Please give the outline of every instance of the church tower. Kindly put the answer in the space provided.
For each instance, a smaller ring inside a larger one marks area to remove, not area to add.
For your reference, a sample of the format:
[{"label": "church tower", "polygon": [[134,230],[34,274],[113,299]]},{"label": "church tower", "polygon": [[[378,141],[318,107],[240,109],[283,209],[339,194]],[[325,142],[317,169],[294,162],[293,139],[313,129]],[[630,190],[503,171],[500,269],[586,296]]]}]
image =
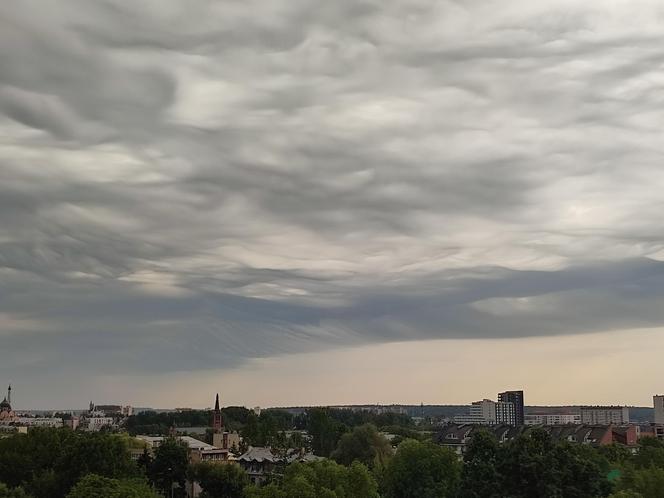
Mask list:
[{"label": "church tower", "polygon": [[213,414],[213,419],[212,424],[214,433],[218,433],[223,432],[224,426],[223,420],[223,416],[220,410],[219,398],[219,394],[217,392]]}]

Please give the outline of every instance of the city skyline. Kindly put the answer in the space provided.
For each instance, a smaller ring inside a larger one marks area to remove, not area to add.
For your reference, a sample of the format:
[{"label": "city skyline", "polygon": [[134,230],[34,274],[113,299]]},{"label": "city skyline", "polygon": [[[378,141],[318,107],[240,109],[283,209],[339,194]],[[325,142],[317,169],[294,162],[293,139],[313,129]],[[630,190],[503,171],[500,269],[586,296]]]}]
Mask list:
[{"label": "city skyline", "polygon": [[408,2],[342,1],[324,6],[309,1],[181,2],[170,0],[142,3],[35,0],[11,1],[0,17],[0,385],[14,384],[16,405],[28,409],[86,406],[90,398],[161,407],[177,404],[204,406],[209,392],[220,392],[230,404],[267,406],[384,403],[465,403],[509,389],[525,389],[528,403],[649,405],[652,395],[663,391],[664,364],[656,353],[664,349],[664,233],[661,225],[664,147],[660,98],[664,8],[658,1],[572,1]]}]

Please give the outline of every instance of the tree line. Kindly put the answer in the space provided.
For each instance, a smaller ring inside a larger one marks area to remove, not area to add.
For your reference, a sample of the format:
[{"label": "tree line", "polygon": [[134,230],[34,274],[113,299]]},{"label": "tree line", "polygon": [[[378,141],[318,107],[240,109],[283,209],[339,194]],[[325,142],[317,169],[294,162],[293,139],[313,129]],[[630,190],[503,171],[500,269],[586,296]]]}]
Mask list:
[{"label": "tree line", "polygon": [[[138,461],[131,460],[129,449],[134,442],[127,434],[74,432],[68,429],[35,428],[26,434],[16,434],[0,439],[0,498],[155,498],[161,496],[183,497],[186,481],[196,480],[202,488],[204,498],[532,498],[576,498],[599,497],[626,498],[660,498],[664,487],[664,442],[651,438],[641,438],[637,453],[618,445],[596,447],[574,443],[554,441],[547,432],[535,429],[511,441],[500,443],[488,432],[475,432],[462,460],[452,451],[429,440],[405,439],[394,448],[373,425],[365,424],[342,433],[328,457],[309,463],[295,463],[277,468],[263,487],[253,486],[240,466],[231,464],[189,464],[188,449],[176,439],[166,439],[151,456],[146,450]],[[312,424],[331,423],[327,417],[313,418]]]}]

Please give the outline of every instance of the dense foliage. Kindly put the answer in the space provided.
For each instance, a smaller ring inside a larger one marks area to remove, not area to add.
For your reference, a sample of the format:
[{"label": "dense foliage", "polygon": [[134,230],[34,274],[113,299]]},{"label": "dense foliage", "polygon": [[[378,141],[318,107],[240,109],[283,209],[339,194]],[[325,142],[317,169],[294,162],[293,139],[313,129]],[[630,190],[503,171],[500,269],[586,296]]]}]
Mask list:
[{"label": "dense foliage", "polygon": [[56,429],[36,428],[25,434],[18,434],[11,437],[0,439],[0,481],[10,487],[22,487],[35,498],[56,498],[65,496],[70,489],[82,477],[91,473],[110,478],[125,478],[136,477],[139,473],[137,466],[131,461],[127,436],[111,434],[74,432],[67,429]]},{"label": "dense foliage", "polygon": [[249,483],[248,475],[238,466],[234,465],[222,465],[211,463],[199,463],[190,467],[189,474],[190,479],[197,481],[200,485],[203,491],[200,498],[243,498],[245,489]]},{"label": "dense foliage", "polygon": [[378,468],[384,468],[392,455],[392,447],[385,437],[379,433],[375,426],[367,424],[355,428],[350,432],[343,435],[339,441],[336,449],[332,452],[331,457],[339,463],[349,465],[356,461],[364,464],[371,469]]},{"label": "dense foliage", "polygon": [[289,466],[286,471],[281,482],[274,482],[264,487],[250,487],[246,489],[246,498],[379,498],[376,481],[365,466],[357,462],[345,467],[327,459],[309,464],[296,463]]},{"label": "dense foliage", "polygon": [[103,477],[93,474],[88,474],[78,482],[67,496],[67,498],[159,498],[160,496],[145,481],[137,479],[112,479]]},{"label": "dense foliage", "polygon": [[[33,429],[27,433],[0,438],[0,498],[151,498],[163,496],[183,497],[188,479],[200,483],[205,498],[420,498],[584,498],[601,497],[624,498],[661,498],[664,494],[664,442],[650,438],[641,439],[636,452],[618,445],[595,448],[588,445],[553,441],[546,431],[533,429],[511,441],[499,443],[491,433],[478,431],[474,434],[462,461],[453,451],[428,441],[406,439],[394,449],[374,425],[364,424],[350,429],[327,410],[310,410],[303,419],[312,435],[311,446],[334,457],[311,462],[277,466],[262,487],[249,484],[249,478],[240,466],[231,464],[190,464],[188,449],[175,439],[165,439],[152,455],[147,450],[135,463],[130,456],[131,438],[123,434],[77,432],[66,429]],[[246,415],[244,422],[249,426],[255,421],[258,428],[255,438],[267,437],[269,441],[278,442],[292,438],[294,434],[285,435],[283,428],[294,422],[281,412],[271,413]]]}]

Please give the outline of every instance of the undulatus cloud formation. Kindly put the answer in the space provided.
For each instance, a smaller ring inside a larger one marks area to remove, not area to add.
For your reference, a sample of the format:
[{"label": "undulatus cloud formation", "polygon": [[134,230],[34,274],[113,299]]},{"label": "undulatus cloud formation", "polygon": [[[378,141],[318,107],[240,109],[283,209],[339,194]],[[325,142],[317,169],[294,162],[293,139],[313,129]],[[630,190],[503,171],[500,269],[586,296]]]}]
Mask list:
[{"label": "undulatus cloud formation", "polygon": [[[411,340],[531,338],[629,330],[664,325],[664,111],[664,5],[659,1],[333,1],[88,1],[6,0],[0,18],[0,381],[21,384],[25,405],[56,404],[66,389],[122,374],[128,384],[165,375],[231,371],[259,358],[278,358],[287,353],[322,353]],[[149,400],[168,407],[173,393],[154,381]],[[78,392],[65,399],[81,405],[95,393]],[[104,394],[123,398],[123,384]],[[50,377],[67,380],[67,386],[49,384]],[[188,399],[205,403],[207,392]],[[269,375],[280,376],[278,360]]]}]

